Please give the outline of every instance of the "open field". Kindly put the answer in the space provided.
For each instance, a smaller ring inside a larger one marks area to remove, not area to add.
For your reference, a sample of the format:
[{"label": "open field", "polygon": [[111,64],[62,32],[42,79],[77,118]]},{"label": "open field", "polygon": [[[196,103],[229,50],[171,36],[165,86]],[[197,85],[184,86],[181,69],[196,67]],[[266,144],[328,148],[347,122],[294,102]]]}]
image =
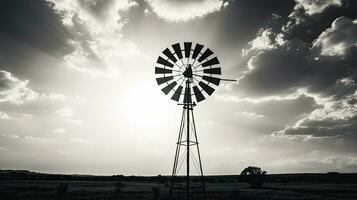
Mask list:
[{"label": "open field", "polygon": [[[167,199],[168,197],[169,181],[168,177],[140,177],[130,178],[126,180],[106,180],[102,179],[94,180],[10,180],[0,180],[0,200],[6,200],[21,199],[21,200],[50,199],[81,199],[86,200],[103,199],[130,199],[134,200]],[[335,181],[335,183],[321,179],[315,179],[315,183],[309,182],[294,181],[292,178],[299,180],[299,175],[285,175],[280,177],[278,182],[275,178],[279,175],[271,175],[266,178],[275,182],[266,182],[261,189],[252,189],[249,184],[239,182],[236,176],[215,176],[207,177],[207,195],[209,200],[221,199],[228,200],[232,199],[255,200],[296,200],[300,199],[307,200],[325,200],[357,199],[357,184],[353,181],[356,175],[346,176],[346,182]],[[200,199],[198,193],[194,199]],[[286,182],[285,177],[291,178]],[[87,179],[82,177],[81,179]]]}]

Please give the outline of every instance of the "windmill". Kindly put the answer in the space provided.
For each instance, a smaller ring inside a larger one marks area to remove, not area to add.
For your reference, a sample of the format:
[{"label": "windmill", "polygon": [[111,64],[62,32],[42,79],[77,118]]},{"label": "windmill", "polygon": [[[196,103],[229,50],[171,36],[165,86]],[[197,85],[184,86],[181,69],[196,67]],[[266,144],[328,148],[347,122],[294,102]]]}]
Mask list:
[{"label": "windmill", "polygon": [[[200,152],[199,147],[193,110],[197,103],[202,101],[212,94],[219,85],[221,81],[236,81],[234,80],[218,78],[221,74],[221,68],[217,65],[221,64],[218,59],[211,50],[203,45],[190,42],[184,42],[182,47],[180,43],[174,44],[164,50],[155,63],[159,64],[155,68],[156,80],[162,91],[167,95],[171,96],[172,100],[177,101],[179,105],[183,106],[183,110],[181,120],[172,173],[169,194],[170,199],[174,198],[174,193],[182,194],[186,193],[186,199],[189,200],[191,196],[197,189],[201,190],[202,198],[207,199]],[[184,162],[186,165],[186,177],[185,184],[181,184],[178,174]],[[190,164],[197,168],[199,177],[190,177]],[[192,180],[199,178],[199,184]]]}]

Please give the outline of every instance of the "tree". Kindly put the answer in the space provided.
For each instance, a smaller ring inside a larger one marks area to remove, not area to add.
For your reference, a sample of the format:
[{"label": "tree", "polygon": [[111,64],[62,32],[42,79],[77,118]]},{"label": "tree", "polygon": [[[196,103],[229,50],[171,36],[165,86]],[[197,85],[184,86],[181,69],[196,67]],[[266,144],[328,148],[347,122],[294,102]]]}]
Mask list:
[{"label": "tree", "polygon": [[246,182],[250,183],[251,187],[256,188],[261,188],[265,178],[265,176],[267,173],[267,172],[262,170],[261,168],[253,166],[249,166],[242,171],[240,175],[240,180]]}]

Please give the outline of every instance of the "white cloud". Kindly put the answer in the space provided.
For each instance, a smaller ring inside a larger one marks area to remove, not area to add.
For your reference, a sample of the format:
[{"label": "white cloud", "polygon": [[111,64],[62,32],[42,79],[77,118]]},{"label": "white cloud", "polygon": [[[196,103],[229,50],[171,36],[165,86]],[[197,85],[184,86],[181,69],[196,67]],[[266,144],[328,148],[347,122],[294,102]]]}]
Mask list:
[{"label": "white cloud", "polygon": [[73,117],[73,116],[75,112],[73,108],[69,107],[63,107],[55,111],[55,115],[56,114],[60,117],[65,118],[69,118]]},{"label": "white cloud", "polygon": [[[66,107],[62,107],[54,111],[54,113],[58,116],[60,120],[70,123],[80,125],[84,123],[84,121],[80,119],[78,119],[74,117],[75,113],[75,110],[71,107],[65,106]],[[63,131],[62,129],[61,131]]]},{"label": "white cloud", "polygon": [[239,112],[235,114],[243,116],[250,118],[254,118],[256,119],[265,117],[264,116],[264,115],[253,112],[252,112],[242,111],[244,112]]},{"label": "white cloud", "polygon": [[294,124],[272,134],[273,136],[284,137],[292,139],[297,139],[302,137],[306,139],[305,140],[317,138],[319,139],[324,138],[334,138],[343,135],[353,134],[356,127],[355,120],[354,120],[357,116],[357,104],[352,103],[357,97],[357,90],[355,93],[344,98],[339,100],[333,100],[324,103],[324,107],[315,110],[304,118],[298,121]]},{"label": "white cloud", "polygon": [[[74,47],[74,51],[63,58],[66,65],[71,68],[76,70],[93,76],[114,77],[118,75],[118,66],[122,65],[123,61],[137,56],[141,54],[136,45],[129,41],[122,38],[122,36],[120,32],[124,22],[120,21],[119,11],[126,10],[133,6],[137,6],[136,2],[128,0],[122,1],[101,1],[91,0],[83,2],[76,0],[47,0],[54,3],[54,10],[63,15],[63,24],[67,26],[72,32],[75,37],[73,40],[67,41]],[[101,8],[101,11],[93,11],[93,8],[97,9]],[[97,16],[99,12],[101,16]],[[100,4],[105,5],[105,6],[98,5]]]},{"label": "white cloud", "polygon": [[29,82],[28,80],[21,80],[19,79],[9,72],[1,70],[0,71],[0,103],[4,102],[8,102],[17,104],[21,104],[27,101],[33,100],[37,98],[38,97],[38,93],[27,87]]},{"label": "white cloud", "polygon": [[295,27],[300,25],[304,23],[306,19],[312,15],[319,14],[323,12],[328,8],[332,6],[340,7],[342,4],[341,0],[295,0],[296,4],[293,11],[292,11],[288,17],[288,20],[286,24],[282,27],[282,31],[285,32],[291,32]]},{"label": "white cloud", "polygon": [[249,48],[247,49],[243,49],[242,51],[242,55],[245,56],[249,54],[250,52],[254,51],[267,50],[272,49],[276,47],[274,39],[275,35],[272,31],[272,29],[261,29],[258,34],[257,37],[248,43]]},{"label": "white cloud", "polygon": [[298,4],[302,6],[307,14],[311,15],[323,12],[325,9],[331,6],[341,6],[342,4],[341,0],[295,0]]},{"label": "white cloud", "polygon": [[8,114],[2,111],[0,111],[0,119],[4,120],[8,120],[12,119]]},{"label": "white cloud", "polygon": [[55,93],[51,93],[47,94],[42,93],[41,95],[41,99],[44,100],[45,100],[62,101],[64,101],[62,102],[73,100],[71,101],[75,101],[82,102],[86,100],[81,97],[77,96],[75,96],[73,97],[64,95],[64,94]]},{"label": "white cloud", "polygon": [[202,17],[208,14],[216,12],[229,5],[228,1],[224,2],[223,0],[213,0],[191,1],[182,1],[184,2],[179,1],[157,0],[146,0],[151,6],[153,11],[160,17],[169,21],[187,21],[198,17]]},{"label": "white cloud", "polygon": [[53,129],[52,132],[53,133],[57,133],[55,134],[59,133],[62,134],[60,133],[65,133],[68,131],[64,128],[55,128],[57,129]]},{"label": "white cloud", "polygon": [[345,155],[334,155],[332,156],[326,157],[321,159],[320,162],[323,164],[329,165],[333,165],[336,168],[352,167],[356,167],[357,165],[357,156]]},{"label": "white cloud", "polygon": [[321,55],[332,56],[337,56],[335,55],[341,56],[345,55],[350,49],[357,47],[357,20],[352,20],[348,18],[344,17],[340,17],[335,19],[331,27],[322,32],[319,37],[315,40],[313,44],[313,48],[321,50]]}]

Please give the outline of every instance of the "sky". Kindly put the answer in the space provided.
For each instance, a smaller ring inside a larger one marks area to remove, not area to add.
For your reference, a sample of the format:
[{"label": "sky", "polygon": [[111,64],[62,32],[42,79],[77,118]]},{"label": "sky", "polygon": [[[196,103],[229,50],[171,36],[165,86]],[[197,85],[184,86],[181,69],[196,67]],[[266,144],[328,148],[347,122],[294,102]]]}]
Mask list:
[{"label": "sky", "polygon": [[0,169],[23,169],[41,172],[58,173],[145,175],[171,174],[175,148],[181,116],[182,108],[163,93],[157,85],[154,72],[157,58],[165,48],[175,43],[191,42],[203,44],[211,49],[219,59],[223,77],[238,81],[222,83],[214,93],[195,107],[195,117],[204,173],[209,175],[220,174],[238,174],[246,167],[251,165],[258,166],[270,173],[337,172],[357,172],[357,1],[350,0],[119,0],[1,0],[0,8]]}]

